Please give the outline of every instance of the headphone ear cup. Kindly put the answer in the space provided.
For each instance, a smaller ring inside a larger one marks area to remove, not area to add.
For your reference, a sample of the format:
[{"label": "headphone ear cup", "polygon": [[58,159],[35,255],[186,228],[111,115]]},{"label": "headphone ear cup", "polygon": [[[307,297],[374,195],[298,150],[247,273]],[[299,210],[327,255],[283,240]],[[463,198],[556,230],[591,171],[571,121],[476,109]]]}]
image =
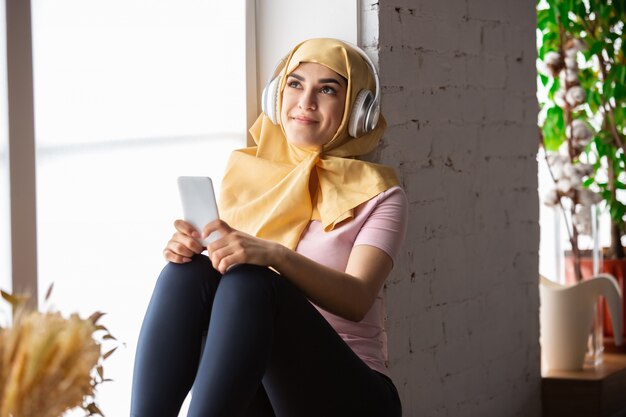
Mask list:
[{"label": "headphone ear cup", "polygon": [[368,116],[371,111],[371,107],[374,97],[370,90],[361,90],[356,97],[349,120],[348,131],[349,135],[355,138],[359,137],[372,130],[372,127],[367,124],[370,118]]},{"label": "headphone ear cup", "polygon": [[374,98],[372,103],[369,106],[367,116],[365,122],[365,131],[370,132],[374,130],[378,124],[380,113],[380,106],[378,102]]},{"label": "headphone ear cup", "polygon": [[278,107],[278,92],[281,81],[281,76],[279,75],[266,85],[263,91],[261,100],[262,110],[265,114],[272,122],[274,124],[278,124],[280,119],[280,115]]}]

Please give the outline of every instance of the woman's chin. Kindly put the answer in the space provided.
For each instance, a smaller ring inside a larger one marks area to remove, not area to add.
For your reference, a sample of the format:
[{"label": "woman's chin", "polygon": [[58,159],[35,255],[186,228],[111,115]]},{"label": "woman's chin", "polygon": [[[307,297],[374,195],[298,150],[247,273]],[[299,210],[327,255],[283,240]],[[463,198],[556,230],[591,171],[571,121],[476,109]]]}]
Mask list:
[{"label": "woman's chin", "polygon": [[323,147],[320,145],[308,143],[296,142],[289,142],[291,145],[296,147],[302,149],[310,151],[320,151]]},{"label": "woman's chin", "polygon": [[286,140],[292,145],[301,148],[305,149],[316,150],[320,149],[324,145],[319,143],[319,141],[312,138],[305,137],[301,137],[289,138]]}]

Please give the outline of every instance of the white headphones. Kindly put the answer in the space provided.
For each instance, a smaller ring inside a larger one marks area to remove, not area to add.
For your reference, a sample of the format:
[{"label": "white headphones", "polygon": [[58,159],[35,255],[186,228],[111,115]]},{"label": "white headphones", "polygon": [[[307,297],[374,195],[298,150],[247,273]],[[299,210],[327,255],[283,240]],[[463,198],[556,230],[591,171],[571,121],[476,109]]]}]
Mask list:
[{"label": "white headphones", "polygon": [[[348,125],[348,131],[349,135],[356,138],[374,130],[378,123],[380,112],[380,83],[378,74],[373,62],[369,57],[362,49],[355,45],[344,42],[349,45],[362,56],[366,62],[375,81],[375,94],[366,89],[359,91],[353,105]],[[274,124],[278,124],[280,120],[279,97],[279,90],[281,82],[281,72],[288,56],[285,56],[277,65],[270,79],[264,87],[261,100],[262,110],[265,114]]]}]

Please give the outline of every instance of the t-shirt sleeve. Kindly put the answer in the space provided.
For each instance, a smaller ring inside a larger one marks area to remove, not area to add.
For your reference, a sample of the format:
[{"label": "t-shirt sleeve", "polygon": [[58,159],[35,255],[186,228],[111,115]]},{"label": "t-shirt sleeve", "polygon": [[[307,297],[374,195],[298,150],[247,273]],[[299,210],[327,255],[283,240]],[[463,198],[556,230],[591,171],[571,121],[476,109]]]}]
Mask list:
[{"label": "t-shirt sleeve", "polygon": [[394,260],[397,255],[406,235],[408,213],[408,204],[406,195],[401,187],[394,187],[385,191],[377,196],[378,201],[376,205],[361,228],[354,242],[354,246],[361,245],[368,245],[376,247],[384,251]]}]

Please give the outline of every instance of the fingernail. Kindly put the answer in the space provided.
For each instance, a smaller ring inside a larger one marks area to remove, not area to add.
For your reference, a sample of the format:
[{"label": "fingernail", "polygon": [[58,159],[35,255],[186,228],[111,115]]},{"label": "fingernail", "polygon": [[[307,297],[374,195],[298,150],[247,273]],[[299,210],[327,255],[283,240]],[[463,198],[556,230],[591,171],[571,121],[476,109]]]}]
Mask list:
[{"label": "fingernail", "polygon": [[200,235],[197,231],[193,231],[192,233],[192,237],[199,238],[200,236]]}]

